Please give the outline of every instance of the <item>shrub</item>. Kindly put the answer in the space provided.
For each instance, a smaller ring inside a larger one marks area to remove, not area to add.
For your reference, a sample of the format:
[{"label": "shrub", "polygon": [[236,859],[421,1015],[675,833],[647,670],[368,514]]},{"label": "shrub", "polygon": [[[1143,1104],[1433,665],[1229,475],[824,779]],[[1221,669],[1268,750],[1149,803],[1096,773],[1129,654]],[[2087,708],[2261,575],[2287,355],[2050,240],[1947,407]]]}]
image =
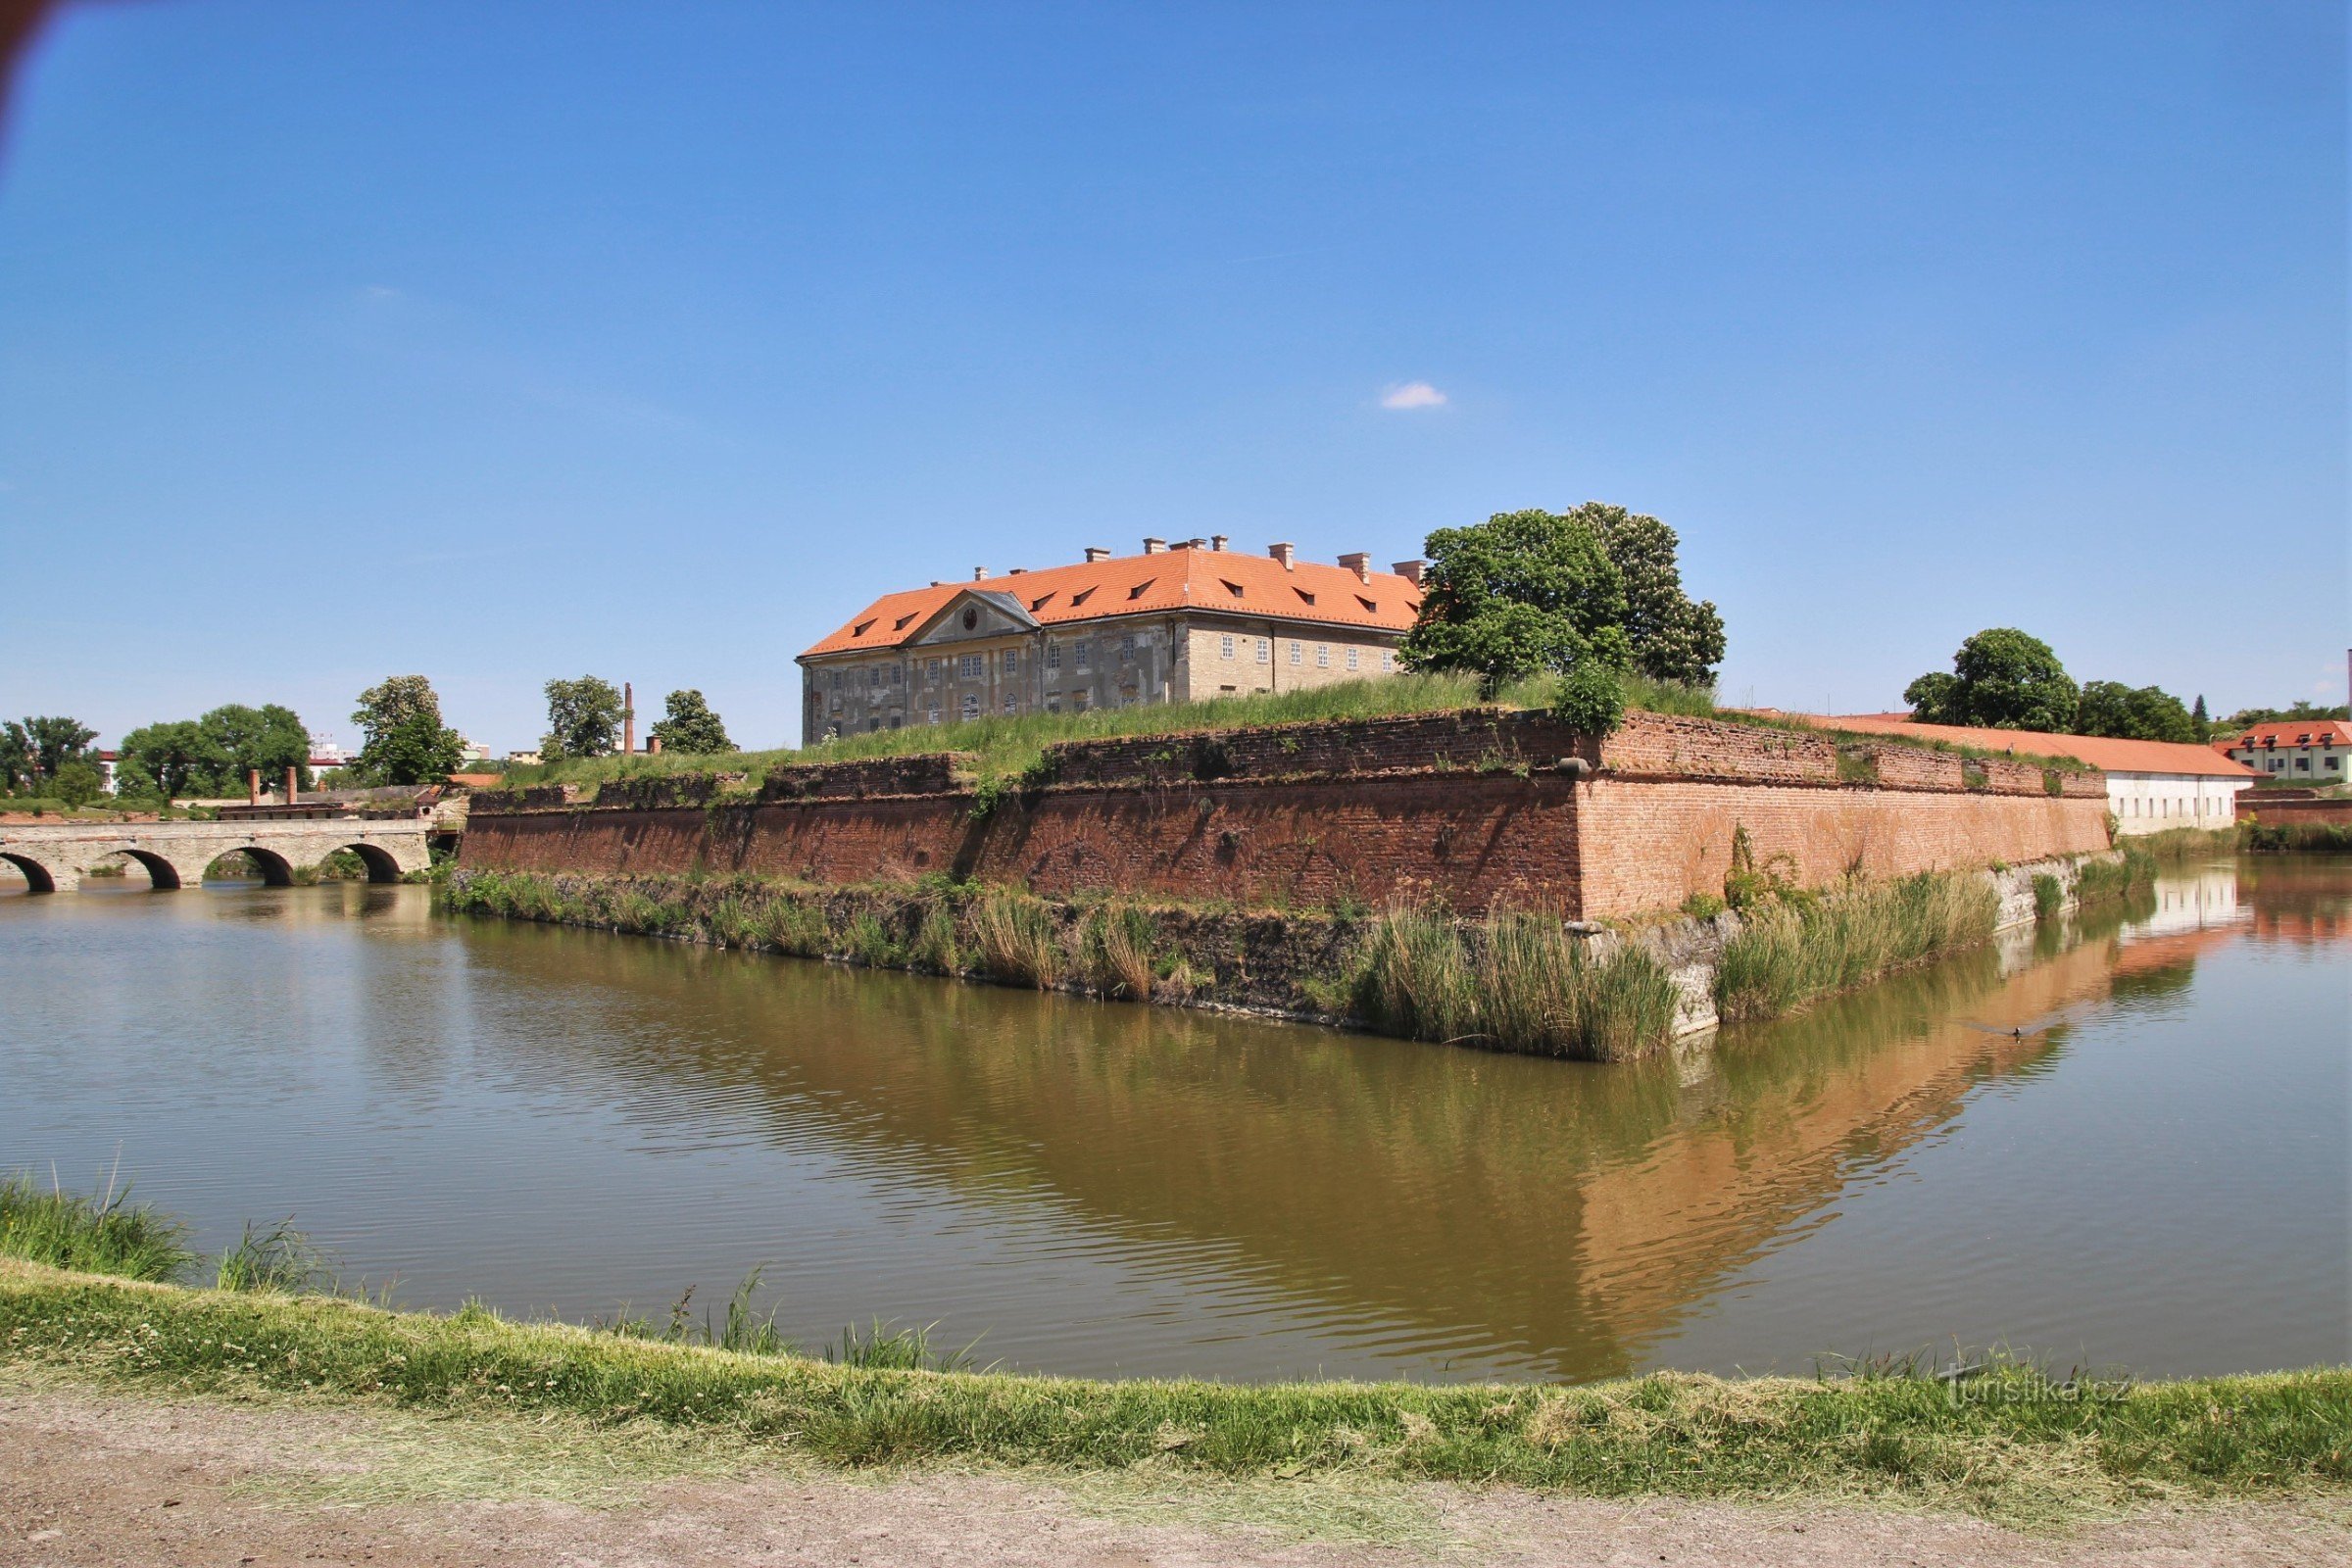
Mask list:
[{"label": "shrub", "polygon": [[1612,733],[1622,725],[1627,701],[1619,675],[1596,659],[1581,660],[1561,680],[1551,708],[1555,716],[1579,734],[1597,736]]},{"label": "shrub", "polygon": [[2064,889],[2057,877],[2047,873],[2036,873],[2032,881],[2036,919],[2045,922],[2058,912],[2064,898]]},{"label": "shrub", "polygon": [[2140,846],[2126,844],[2118,859],[2087,861],[2080,870],[2076,889],[2078,905],[2086,905],[2122,898],[2152,883],[2157,869],[2155,858]]}]

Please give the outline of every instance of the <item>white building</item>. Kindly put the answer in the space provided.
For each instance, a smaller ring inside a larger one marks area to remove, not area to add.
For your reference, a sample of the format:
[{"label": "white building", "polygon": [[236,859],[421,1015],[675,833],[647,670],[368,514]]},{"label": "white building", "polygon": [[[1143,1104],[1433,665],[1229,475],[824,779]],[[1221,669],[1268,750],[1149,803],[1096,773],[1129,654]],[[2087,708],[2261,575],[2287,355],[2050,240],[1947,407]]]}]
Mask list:
[{"label": "white building", "polygon": [[2317,786],[2345,783],[2352,774],[2352,725],[2337,719],[2291,719],[2248,726],[2228,738],[2214,741],[2215,748],[2273,781],[2295,785]]},{"label": "white building", "polygon": [[1825,728],[1933,740],[1981,751],[2075,760],[2105,772],[2111,810],[2123,834],[2147,834],[2180,828],[2219,829],[2234,825],[2237,794],[2255,785],[2255,771],[2209,746],[1919,723],[1900,713],[1823,716],[1813,721]]}]

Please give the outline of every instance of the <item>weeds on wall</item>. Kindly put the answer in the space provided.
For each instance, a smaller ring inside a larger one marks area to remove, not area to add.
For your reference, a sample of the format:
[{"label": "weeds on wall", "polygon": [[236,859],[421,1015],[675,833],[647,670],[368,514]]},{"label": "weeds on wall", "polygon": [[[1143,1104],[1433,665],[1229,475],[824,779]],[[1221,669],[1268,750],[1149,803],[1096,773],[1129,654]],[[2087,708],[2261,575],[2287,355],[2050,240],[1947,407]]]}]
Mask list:
[{"label": "weeds on wall", "polygon": [[2080,869],[2076,890],[2078,906],[2086,906],[2117,899],[2144,890],[2152,884],[2158,868],[2156,858],[2142,846],[2127,843],[2116,860],[2088,860]]},{"label": "weeds on wall", "polygon": [[1397,907],[1373,924],[1367,932],[1355,993],[1358,1010],[1375,1028],[1408,1038],[1465,1044],[1508,1052],[1606,1061],[1632,1058],[1664,1044],[1671,1036],[1680,996],[1664,966],[1647,949],[1628,942],[1597,957],[1557,917],[1501,910],[1471,926],[1443,913]]},{"label": "weeds on wall", "polygon": [[2056,876],[2046,873],[2036,873],[2032,880],[2035,912],[2037,922],[2047,922],[2059,912],[2064,901],[2064,887]]},{"label": "weeds on wall", "polygon": [[1989,939],[1998,921],[1999,895],[1986,880],[1974,874],[1927,872],[1886,884],[1853,887],[1835,894],[1766,902],[1749,907],[1740,928],[1725,944],[1714,986],[1718,1013],[1727,1023],[1788,1012],[1821,996],[1854,988],[1889,971]]}]

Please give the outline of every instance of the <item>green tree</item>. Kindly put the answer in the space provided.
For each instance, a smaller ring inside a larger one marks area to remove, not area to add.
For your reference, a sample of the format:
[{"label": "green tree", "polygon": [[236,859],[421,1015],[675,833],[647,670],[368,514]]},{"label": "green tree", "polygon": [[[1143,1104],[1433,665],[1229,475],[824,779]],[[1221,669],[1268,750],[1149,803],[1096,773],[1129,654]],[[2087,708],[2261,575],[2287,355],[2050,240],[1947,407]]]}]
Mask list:
[{"label": "green tree", "polygon": [[351,769],[372,784],[409,785],[439,782],[458,766],[464,750],[463,737],[443,723],[438,697],[425,675],[394,675],[362,693],[351,720],[364,733],[363,747]]},{"label": "green tree", "polygon": [[572,680],[553,679],[543,687],[548,705],[550,731],[543,739],[541,749],[543,759],[551,763],[564,758],[600,757],[614,750],[622,715],[622,694],[609,682],[589,674]]},{"label": "green tree", "polygon": [[2015,628],[1988,628],[1967,639],[1955,655],[1953,673],[1931,672],[1912,682],[1903,695],[1915,719],[1925,722],[2062,733],[2072,730],[2081,693],[2048,645]]},{"label": "green tree", "polygon": [[124,735],[119,749],[118,785],[124,792],[142,796],[152,794],[168,798],[222,793],[227,759],[196,721],[182,720],[145,725]]},{"label": "green tree", "polygon": [[1481,694],[1491,698],[1505,684],[1544,671],[1565,672],[1590,660],[1619,671],[1632,665],[1632,650],[1625,623],[1629,612],[1623,578],[1592,526],[1569,517],[1534,510],[1495,514],[1483,524],[1437,530],[1424,543],[1429,562],[1419,618],[1399,648],[1407,668],[1469,671],[1479,676]]},{"label": "green tree", "polygon": [[2208,743],[2212,738],[2212,724],[2205,697],[2201,692],[2195,698],[2191,715],[2197,741],[2201,744]]},{"label": "green tree", "polygon": [[308,732],[296,712],[274,703],[256,709],[242,705],[226,705],[209,711],[197,721],[198,727],[219,753],[223,775],[215,787],[223,794],[243,789],[248,771],[258,769],[266,785],[280,779],[288,766],[297,769],[299,789],[311,788]]},{"label": "green tree", "polygon": [[98,768],[86,760],[76,757],[61,764],[49,782],[48,792],[74,809],[84,807],[104,793],[104,779]]},{"label": "green tree", "polygon": [[2298,700],[2286,708],[2248,708],[2235,712],[2228,719],[2226,728],[2237,728],[2268,723],[2338,720],[2352,718],[2352,710],[2343,706],[2328,707],[2317,706],[2307,700]]},{"label": "green tree", "polygon": [[0,722],[0,790],[12,792],[30,786],[34,776],[35,755],[28,733],[19,721]]},{"label": "green tree", "polygon": [[699,688],[673,691],[666,697],[664,716],[650,728],[650,738],[658,740],[665,751],[693,754],[711,754],[735,751],[719,716],[711,711]]},{"label": "green tree", "polygon": [[96,732],[74,718],[63,716],[25,717],[21,727],[32,759],[32,771],[39,780],[53,779],[61,765],[83,757]]},{"label": "green tree", "polygon": [[1624,622],[1635,668],[1653,679],[1711,688],[1727,646],[1721,615],[1712,601],[1692,602],[1684,591],[1678,564],[1679,535],[1659,518],[1599,502],[1587,502],[1565,515],[1592,530],[1621,576],[1627,607]]},{"label": "green tree", "polygon": [[2196,721],[2179,699],[2154,686],[2132,689],[2113,681],[2093,681],[2083,685],[2078,707],[2075,732],[2089,736],[2193,743],[2197,737]]}]

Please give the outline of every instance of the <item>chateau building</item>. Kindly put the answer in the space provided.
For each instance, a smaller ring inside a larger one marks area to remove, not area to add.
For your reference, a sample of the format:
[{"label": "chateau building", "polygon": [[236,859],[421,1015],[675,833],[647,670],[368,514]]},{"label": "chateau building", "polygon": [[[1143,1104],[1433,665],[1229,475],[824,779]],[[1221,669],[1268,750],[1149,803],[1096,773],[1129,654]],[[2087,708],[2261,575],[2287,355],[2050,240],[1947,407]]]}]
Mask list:
[{"label": "chateau building", "polygon": [[992,576],[982,567],[968,583],[941,583],[883,596],[804,653],[804,740],[997,714],[1072,711],[1289,690],[1396,671],[1396,646],[1418,614],[1422,563],[1414,560],[1376,573],[1366,554],[1344,555],[1336,564],[1299,561],[1290,544],[1274,544],[1263,557],[1234,552],[1219,537],[1175,542],[1146,537],[1141,555],[1121,557],[1091,547],[1080,564]]}]

